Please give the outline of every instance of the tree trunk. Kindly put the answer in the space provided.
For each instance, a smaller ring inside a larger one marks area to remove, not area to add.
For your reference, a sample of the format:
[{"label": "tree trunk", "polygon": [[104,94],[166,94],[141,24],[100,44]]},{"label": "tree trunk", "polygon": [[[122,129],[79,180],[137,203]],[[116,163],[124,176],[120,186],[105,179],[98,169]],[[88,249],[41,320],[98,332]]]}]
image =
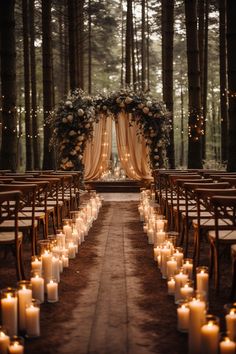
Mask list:
[{"label": "tree trunk", "polygon": [[30,53],[31,75],[31,96],[32,118],[32,125],[33,147],[33,153],[34,169],[40,169],[39,142],[38,121],[37,110],[37,98],[36,75],[36,69],[35,46],[34,44],[35,40],[35,22],[34,9],[35,3],[34,5],[35,0],[29,0],[30,25]]},{"label": "tree trunk", "polygon": [[201,97],[200,84],[199,52],[198,47],[197,17],[197,0],[185,0],[186,33],[187,41],[187,52],[188,74],[189,108],[189,138],[188,161],[188,168],[202,168],[202,153],[201,149],[202,127]]},{"label": "tree trunk", "polygon": [[174,0],[164,1],[165,10],[164,8],[165,19],[163,22],[164,27],[162,31],[164,32],[163,45],[164,53],[167,55],[164,55],[164,77],[165,79],[163,83],[163,95],[165,98],[165,102],[167,110],[171,113],[169,118],[171,123],[172,128],[170,132],[170,144],[167,150],[167,155],[169,162],[170,168],[174,168],[175,166],[174,146],[173,115],[173,48],[174,26]]},{"label": "tree trunk", "polygon": [[51,10],[51,0],[42,1],[42,43],[43,65],[43,97],[44,119],[44,150],[43,165],[43,169],[50,169],[54,168],[54,156],[53,151],[49,148],[52,131],[50,124],[50,117],[52,113],[53,107],[53,90],[52,57],[52,47]]},{"label": "tree trunk", "polygon": [[227,145],[228,139],[227,140],[228,134],[228,116],[227,105],[228,101],[227,92],[227,84],[226,73],[227,69],[226,43],[226,0],[219,0],[219,13],[220,17],[219,22],[219,37],[220,35],[219,42],[220,64],[220,98],[221,120],[221,161],[222,163],[227,160],[228,156],[228,149]]},{"label": "tree trunk", "polygon": [[227,167],[228,171],[232,171],[236,172],[236,117],[236,57],[236,52],[235,48],[236,38],[236,23],[235,19],[236,7],[236,2],[233,0],[227,0],[226,4],[227,14],[227,42],[228,64],[228,79],[229,101],[229,142],[228,161],[228,165]]},{"label": "tree trunk", "polygon": [[[63,81],[64,89],[64,93],[67,94],[69,88],[69,84],[68,80],[69,76],[69,62],[68,55],[69,57],[68,50],[68,44],[67,46],[68,40],[68,19],[65,12],[64,13],[64,17],[63,15],[65,29],[64,30],[64,39],[63,43],[64,53],[64,68],[63,75],[64,79]],[[64,8],[66,8],[67,4],[67,0],[64,0]]]},{"label": "tree trunk", "polygon": [[1,169],[10,169],[14,172],[17,168],[17,128],[16,105],[16,56],[15,33],[15,23],[14,12],[15,0],[9,0],[7,1],[1,1],[0,8],[0,13],[1,57],[1,84],[2,82],[1,93],[3,98],[2,103],[2,125],[3,129],[2,136],[1,161]]},{"label": "tree trunk", "polygon": [[88,93],[91,94],[92,92],[92,42],[91,44],[92,37],[91,39],[92,33],[92,25],[91,6],[91,0],[89,0],[88,3]]},{"label": "tree trunk", "polygon": [[145,0],[141,0],[142,12],[142,16],[141,35],[141,77],[142,87],[142,91],[145,91],[147,86],[146,81],[147,76],[146,73],[146,31],[146,21],[145,8],[146,2]]},{"label": "tree trunk", "polygon": [[73,90],[77,88],[77,79],[76,60],[76,56],[77,52],[76,47],[76,11],[75,0],[68,0],[67,4],[68,8],[68,28],[69,48],[69,67],[70,85],[70,89]]},{"label": "tree trunk", "polygon": [[165,49],[166,37],[165,39],[166,31],[165,32],[166,24],[166,0],[162,0],[161,3],[161,30],[162,40],[161,44],[162,50],[162,88],[162,92],[163,102],[166,102],[165,91],[164,89],[165,85],[165,63],[166,65],[165,56]]},{"label": "tree trunk", "polygon": [[138,90],[137,89],[137,83],[136,66],[135,49],[134,32],[133,15],[133,9],[130,10],[132,10],[131,19],[131,49],[132,67],[132,79],[134,91]]},{"label": "tree trunk", "polygon": [[123,7],[123,0],[120,0],[121,17],[121,50],[121,65],[120,82],[122,88],[124,85],[124,24]]},{"label": "tree trunk", "polygon": [[26,154],[26,170],[32,170],[32,148],[31,144],[32,138],[31,117],[30,110],[30,73],[29,50],[29,17],[28,19],[29,7],[28,0],[22,0],[22,5],[23,27],[23,37],[24,59],[24,90],[25,112],[25,132]]},{"label": "tree trunk", "polygon": [[126,25],[126,37],[125,56],[125,64],[126,62],[125,69],[126,69],[125,74],[125,82],[126,86],[129,86],[131,83],[131,54],[132,34],[132,0],[127,0],[127,6]]},{"label": "tree trunk", "polygon": [[84,80],[83,75],[84,69],[83,71],[84,63],[84,0],[80,0],[79,2],[78,0],[77,19],[77,36],[78,40],[77,47],[78,51],[77,55],[78,59],[78,87],[82,89],[84,89]]},{"label": "tree trunk", "polygon": [[147,24],[147,28],[146,45],[146,49],[147,67],[147,91],[151,90],[150,89],[150,31],[149,18],[148,14],[149,12],[148,4],[148,0],[146,0],[146,8],[147,18],[146,20]]}]

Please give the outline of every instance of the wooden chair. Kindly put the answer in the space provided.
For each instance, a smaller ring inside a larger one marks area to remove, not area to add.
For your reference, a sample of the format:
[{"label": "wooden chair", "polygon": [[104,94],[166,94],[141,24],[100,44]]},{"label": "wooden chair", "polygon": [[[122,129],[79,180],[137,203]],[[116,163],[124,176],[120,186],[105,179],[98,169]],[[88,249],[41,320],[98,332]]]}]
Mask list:
[{"label": "wooden chair", "polygon": [[[18,280],[24,279],[24,271],[22,257],[22,234],[19,230],[18,224],[19,222],[18,218],[18,214],[20,207],[20,200],[23,194],[19,191],[15,190],[15,191],[0,192],[0,246],[5,248],[9,246],[12,250],[15,257],[16,268],[16,272]],[[9,222],[11,223],[11,227],[9,227]]]}]

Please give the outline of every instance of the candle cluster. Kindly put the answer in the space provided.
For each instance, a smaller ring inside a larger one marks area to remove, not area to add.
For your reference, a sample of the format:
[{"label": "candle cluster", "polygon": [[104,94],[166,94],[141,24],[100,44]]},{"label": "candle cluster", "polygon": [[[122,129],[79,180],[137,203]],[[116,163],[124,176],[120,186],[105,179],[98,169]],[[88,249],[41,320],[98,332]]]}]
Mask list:
[{"label": "candle cluster", "polygon": [[69,261],[75,258],[80,246],[85,240],[92,225],[93,221],[97,219],[98,213],[102,203],[100,196],[93,190],[90,198],[86,203],[82,204],[79,210],[70,212],[71,219],[63,219],[63,229],[57,231],[56,235],[50,236],[45,240],[38,241],[38,255],[32,257],[31,264],[31,275],[30,280],[19,281],[17,289],[9,288],[1,290],[1,300],[0,304],[2,323],[3,327],[0,327],[0,354],[14,353],[19,354],[24,353],[24,344],[21,337],[16,337],[19,333],[27,337],[33,338],[40,336],[40,304],[47,300],[50,304],[59,301],[58,290],[58,286],[60,282],[60,276],[64,269],[69,267]]},{"label": "candle cluster", "polygon": [[220,331],[219,322],[215,316],[207,314],[209,285],[209,280],[208,267],[203,266],[199,267],[193,267],[193,259],[185,258],[182,247],[176,247],[178,233],[174,232],[168,232],[167,221],[160,213],[160,206],[154,202],[154,193],[150,190],[145,190],[141,191],[140,202],[138,208],[144,231],[147,235],[149,244],[153,244],[154,257],[163,278],[167,280],[168,295],[173,296],[174,300],[177,305],[177,329],[181,332],[188,333],[189,354],[198,354],[205,353],[212,354],[225,353],[233,354],[236,350],[236,306],[230,307],[226,316],[227,335],[221,341],[219,335]]}]

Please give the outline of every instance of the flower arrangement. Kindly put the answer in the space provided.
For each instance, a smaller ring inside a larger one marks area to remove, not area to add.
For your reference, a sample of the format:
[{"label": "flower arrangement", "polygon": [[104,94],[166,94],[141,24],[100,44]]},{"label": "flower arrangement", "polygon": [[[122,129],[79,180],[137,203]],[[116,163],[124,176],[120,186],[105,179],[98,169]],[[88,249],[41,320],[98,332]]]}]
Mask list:
[{"label": "flower arrangement", "polygon": [[149,159],[151,169],[160,168],[164,166],[166,148],[169,143],[169,130],[170,126],[167,112],[166,111],[164,105],[159,102],[148,93],[143,92],[139,93],[127,89],[118,91],[105,95],[99,94],[93,97],[87,95],[80,90],[75,90],[67,96],[66,100],[61,102],[52,123],[53,129],[52,145],[56,146],[56,150],[58,155],[58,167],[63,170],[78,170],[83,171],[83,156],[87,141],[92,138],[94,123],[98,122],[100,115],[111,116],[117,121],[120,112],[130,113],[128,116],[130,126],[136,124],[138,128],[138,134],[143,136],[149,149]]}]

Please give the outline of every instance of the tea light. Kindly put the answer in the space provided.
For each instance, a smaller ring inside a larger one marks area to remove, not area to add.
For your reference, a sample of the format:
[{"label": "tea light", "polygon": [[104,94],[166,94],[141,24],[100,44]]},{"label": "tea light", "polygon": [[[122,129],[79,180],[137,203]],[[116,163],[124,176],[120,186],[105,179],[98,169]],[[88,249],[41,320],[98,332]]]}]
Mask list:
[{"label": "tea light", "polygon": [[191,259],[186,258],[185,260],[184,258],[183,264],[183,268],[190,279],[192,279],[193,269],[193,260]]},{"label": "tea light", "polygon": [[167,261],[167,277],[175,276],[174,275],[177,269],[177,262],[175,258],[173,257],[169,257],[169,259]]},{"label": "tea light", "polygon": [[206,306],[205,301],[199,298],[193,297],[189,302],[189,308],[190,312],[189,317],[189,329],[188,342],[189,354],[199,354],[201,351],[201,329],[202,325],[205,321],[205,314]]},{"label": "tea light", "polygon": [[236,308],[232,308],[228,311],[230,312],[225,316],[227,331],[228,337],[229,335],[230,340],[235,341],[236,341]]},{"label": "tea light", "polygon": [[54,280],[50,280],[48,284],[47,282],[47,301],[50,302],[57,302],[58,300],[58,285]]},{"label": "tea light", "polygon": [[190,311],[188,305],[188,303],[184,302],[182,303],[181,303],[177,309],[177,327],[178,331],[183,332],[188,332],[189,324],[189,315]]},{"label": "tea light", "polygon": [[42,273],[42,262],[40,258],[36,256],[33,256],[32,259],[31,264],[31,268],[33,272],[36,272],[41,275]]},{"label": "tea light", "polygon": [[24,352],[24,347],[22,343],[17,339],[12,341],[11,342],[8,348],[9,354],[23,354]]},{"label": "tea light", "polygon": [[26,332],[29,337],[39,337],[40,335],[40,308],[33,302],[26,307]]},{"label": "tea light", "polygon": [[45,302],[44,301],[44,280],[40,275],[36,273],[32,278],[31,276],[32,292],[32,297],[37,300],[41,303]]},{"label": "tea light", "polygon": [[18,300],[16,296],[16,290],[8,288],[8,289],[4,290],[3,292],[4,296],[1,300],[1,305],[2,323],[5,328],[10,336],[13,336],[17,334],[17,325],[18,321],[17,306]]},{"label": "tea light", "polygon": [[201,327],[201,341],[202,353],[214,354],[218,354],[219,331],[219,324],[218,326],[216,319],[215,321],[215,316],[208,315],[206,324]]},{"label": "tea light", "polygon": [[187,273],[186,275],[183,270],[184,269],[180,269],[178,273],[176,274],[175,275],[175,303],[177,303],[181,300],[182,296],[181,298],[180,288],[184,286],[188,279]]},{"label": "tea light", "polygon": [[209,280],[208,267],[203,266],[201,267],[197,267],[196,272],[197,270],[196,280],[196,284],[198,293],[202,295],[207,302],[208,296],[208,288]]},{"label": "tea light", "polygon": [[25,310],[27,305],[32,302],[32,291],[30,282],[26,281],[23,281],[19,282],[20,289],[18,290],[19,308],[19,329],[23,331],[24,330],[26,329],[25,314]]},{"label": "tea light", "polygon": [[177,247],[175,250],[175,253],[174,251],[173,255],[175,258],[177,262],[177,268],[181,268],[182,266],[184,253],[183,255],[183,249],[181,247]]},{"label": "tea light", "polygon": [[192,297],[194,290],[193,283],[191,281],[187,281],[183,286],[183,287],[180,288],[180,293],[183,300],[187,300],[190,297]]},{"label": "tea light", "polygon": [[46,250],[45,251],[41,256],[42,262],[42,267],[43,277],[44,277],[46,284],[52,277],[52,255],[50,251]]},{"label": "tea light", "polygon": [[225,337],[220,343],[220,354],[235,354],[236,346],[234,341],[231,341],[229,337]]},{"label": "tea light", "polygon": [[69,242],[68,247],[68,258],[70,259],[74,259],[76,256],[76,251],[75,246],[73,242]]},{"label": "tea light", "polygon": [[10,338],[0,326],[0,353],[3,354],[7,354],[8,352],[8,347],[10,343]]},{"label": "tea light", "polygon": [[175,295],[175,281],[174,277],[170,277],[170,278],[167,283],[168,289],[168,295]]}]

